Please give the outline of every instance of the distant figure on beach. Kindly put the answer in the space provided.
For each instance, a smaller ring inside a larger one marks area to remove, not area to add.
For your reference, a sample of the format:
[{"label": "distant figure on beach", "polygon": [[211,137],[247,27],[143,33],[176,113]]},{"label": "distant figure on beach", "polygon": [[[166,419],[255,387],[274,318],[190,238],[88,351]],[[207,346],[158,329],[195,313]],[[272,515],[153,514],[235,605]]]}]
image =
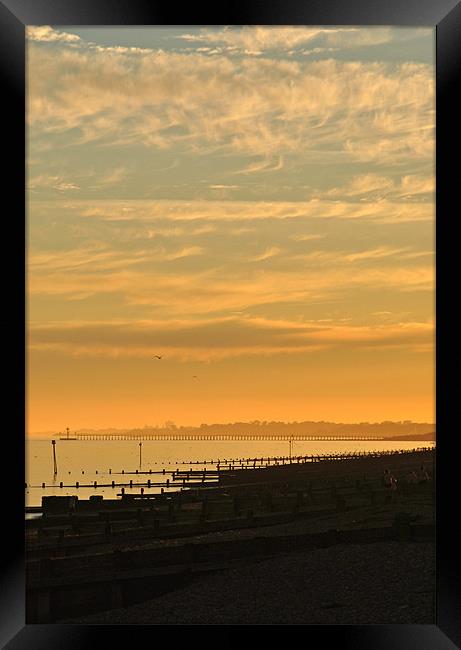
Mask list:
[{"label": "distant figure on beach", "polygon": [[388,469],[385,469],[383,475],[383,485],[393,491],[397,489],[397,479],[390,473]]},{"label": "distant figure on beach", "polygon": [[414,471],[410,471],[406,476],[406,480],[407,484],[416,484],[418,480],[417,477],[416,472]]},{"label": "distant figure on beach", "polygon": [[429,475],[427,471],[424,467],[425,466],[421,466],[418,477],[418,482],[420,483],[424,483],[429,481]]},{"label": "distant figure on beach", "polygon": [[388,469],[384,469],[383,478],[383,483],[385,487],[389,487],[390,489],[391,483],[391,476]]}]

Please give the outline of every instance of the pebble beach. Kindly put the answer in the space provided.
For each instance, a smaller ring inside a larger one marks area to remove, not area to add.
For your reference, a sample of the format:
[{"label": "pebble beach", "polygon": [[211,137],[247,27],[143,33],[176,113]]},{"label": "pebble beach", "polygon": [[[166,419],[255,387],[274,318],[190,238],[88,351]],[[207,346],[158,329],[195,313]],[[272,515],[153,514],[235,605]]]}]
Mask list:
[{"label": "pebble beach", "polygon": [[258,625],[285,624],[289,625],[336,624],[435,624],[435,549],[432,543],[390,543],[347,544],[321,549],[291,552],[264,559],[241,562],[236,567],[198,580],[186,587],[146,602],[121,609],[110,610],[89,616],[63,621],[69,623],[105,624],[205,625],[252,624]]}]

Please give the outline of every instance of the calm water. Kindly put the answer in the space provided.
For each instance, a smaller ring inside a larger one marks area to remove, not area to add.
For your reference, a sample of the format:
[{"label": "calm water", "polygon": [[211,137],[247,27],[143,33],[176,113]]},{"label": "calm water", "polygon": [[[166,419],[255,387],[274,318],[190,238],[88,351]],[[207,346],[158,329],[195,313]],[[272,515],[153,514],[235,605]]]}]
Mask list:
[{"label": "calm water", "polygon": [[[142,456],[140,469],[139,441],[56,441],[57,476],[53,476],[53,457],[51,440],[29,440],[26,445],[26,505],[40,505],[42,495],[77,495],[86,500],[91,494],[98,494],[106,498],[115,498],[121,488],[75,488],[75,483],[94,483],[127,482],[132,478],[134,491],[139,492],[135,481],[144,482],[148,479],[162,481],[168,477],[121,475],[122,470],[129,472],[167,469],[188,468],[190,462],[194,463],[194,469],[201,468],[204,461],[231,459],[289,456],[289,443],[285,441],[198,441],[142,441]],[[292,443],[292,455],[329,454],[359,451],[382,451],[433,446],[434,443],[409,441],[398,442],[388,441],[305,441]],[[145,492],[159,492],[161,488],[145,488]],[[70,488],[59,488],[61,480],[65,486],[72,484]],[[42,483],[46,484],[46,488],[42,489]]]}]

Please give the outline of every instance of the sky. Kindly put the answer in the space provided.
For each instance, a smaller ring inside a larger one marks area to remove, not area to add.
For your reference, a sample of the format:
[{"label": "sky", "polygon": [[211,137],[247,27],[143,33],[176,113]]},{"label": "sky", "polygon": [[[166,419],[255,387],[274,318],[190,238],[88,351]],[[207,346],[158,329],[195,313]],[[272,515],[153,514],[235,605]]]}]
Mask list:
[{"label": "sky", "polygon": [[336,26],[256,27],[102,27],[34,26],[27,29],[27,433],[84,428],[126,427],[262,420],[355,422],[393,420],[434,421],[434,369],[435,86],[434,29]]}]

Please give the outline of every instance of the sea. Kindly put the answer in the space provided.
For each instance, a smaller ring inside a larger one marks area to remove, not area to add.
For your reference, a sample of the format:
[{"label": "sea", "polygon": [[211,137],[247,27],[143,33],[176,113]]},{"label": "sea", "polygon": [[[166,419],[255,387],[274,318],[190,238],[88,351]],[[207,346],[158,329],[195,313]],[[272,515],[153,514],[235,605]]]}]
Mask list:
[{"label": "sea", "polygon": [[[220,462],[237,461],[243,459],[289,457],[289,441],[278,441],[267,438],[260,440],[143,440],[140,448],[140,440],[56,440],[55,449],[57,474],[55,472],[52,439],[30,439],[26,441],[25,478],[25,506],[41,506],[42,496],[63,496],[76,495],[81,499],[87,499],[92,495],[100,495],[104,498],[117,498],[121,491],[120,487],[111,487],[111,483],[128,483],[133,480],[133,488],[125,487],[125,493],[140,492],[139,483],[146,483],[148,478],[155,482],[165,482],[168,475],[156,474],[164,469],[168,472],[174,470],[213,468]],[[342,440],[317,440],[313,441],[292,441],[291,446],[291,456],[319,455],[404,450],[433,447],[435,443],[427,441],[406,441],[378,440],[374,441]],[[161,487],[143,488],[145,494],[161,492]],[[152,472],[152,477],[137,472]],[[179,488],[170,486],[170,491]],[[109,487],[100,486],[108,483]]]}]

